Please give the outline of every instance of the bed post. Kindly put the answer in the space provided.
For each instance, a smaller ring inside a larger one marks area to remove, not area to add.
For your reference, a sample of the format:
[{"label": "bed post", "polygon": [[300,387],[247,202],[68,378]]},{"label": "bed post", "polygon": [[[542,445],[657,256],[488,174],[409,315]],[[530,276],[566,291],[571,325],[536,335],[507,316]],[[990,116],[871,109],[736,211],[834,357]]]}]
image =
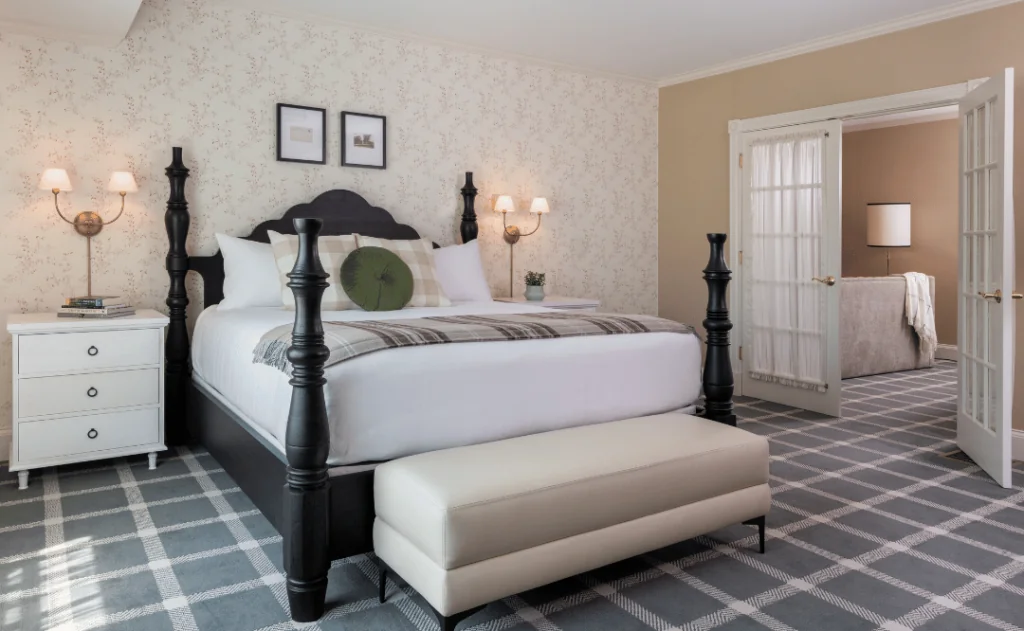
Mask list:
[{"label": "bed post", "polygon": [[190,170],[183,165],[181,147],[172,147],[172,163],[164,170],[171,186],[165,216],[165,226],[170,246],[166,258],[166,268],[170,280],[166,303],[169,309],[169,323],[165,346],[165,435],[168,444],[184,444],[188,438],[186,423],[186,401],[189,378],[189,342],[186,321],[186,308],[189,302],[185,285],[185,280],[189,267],[186,243],[190,220],[184,189]]},{"label": "bed post", "polygon": [[710,254],[708,264],[703,271],[708,290],[706,318],[703,322],[706,333],[707,350],[703,375],[703,385],[705,397],[704,418],[735,426],[737,422],[732,403],[734,380],[729,352],[730,342],[729,331],[734,327],[730,320],[726,298],[727,290],[732,274],[726,264],[723,247],[728,235],[721,233],[707,233],[707,239],[710,244]]},{"label": "bed post", "polygon": [[327,462],[330,439],[324,392],[324,366],[329,356],[321,319],[321,300],[328,283],[318,252],[317,238],[322,226],[320,219],[294,219],[294,226],[299,239],[298,257],[287,282],[295,297],[296,310],[291,345],[286,353],[292,366],[292,393],[286,433],[286,454],[288,463],[284,493],[284,520],[282,532],[288,595],[292,619],[298,622],[313,622],[324,614],[329,562],[329,490]]},{"label": "bed post", "polygon": [[478,232],[477,216],[475,210],[475,200],[478,190],[473,183],[473,172],[466,172],[465,186],[461,190],[463,198],[464,206],[460,228],[463,243],[467,243],[477,238]]}]

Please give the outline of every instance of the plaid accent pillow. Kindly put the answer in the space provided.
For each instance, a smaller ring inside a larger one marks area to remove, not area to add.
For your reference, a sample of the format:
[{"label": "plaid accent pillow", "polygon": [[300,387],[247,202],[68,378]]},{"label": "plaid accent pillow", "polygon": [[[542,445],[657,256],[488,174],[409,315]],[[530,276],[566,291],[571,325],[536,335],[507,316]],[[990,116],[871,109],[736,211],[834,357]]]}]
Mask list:
[{"label": "plaid accent pillow", "polygon": [[[322,309],[329,311],[356,309],[355,303],[349,299],[341,284],[340,275],[341,266],[346,257],[358,247],[355,235],[322,236],[318,238],[318,248],[322,266],[329,275],[328,281],[329,285],[323,294]],[[282,284],[282,303],[288,309],[295,309],[294,296],[291,289],[287,287],[287,275],[294,267],[298,252],[298,237],[294,235],[285,235],[272,231],[268,231],[269,237]]]},{"label": "plaid accent pillow", "polygon": [[412,273],[414,286],[412,297],[406,307],[437,307],[450,306],[451,302],[445,294],[437,278],[434,262],[433,245],[428,239],[410,240],[389,240],[359,235],[355,235],[359,247],[371,246],[384,248],[397,254],[409,267]]}]

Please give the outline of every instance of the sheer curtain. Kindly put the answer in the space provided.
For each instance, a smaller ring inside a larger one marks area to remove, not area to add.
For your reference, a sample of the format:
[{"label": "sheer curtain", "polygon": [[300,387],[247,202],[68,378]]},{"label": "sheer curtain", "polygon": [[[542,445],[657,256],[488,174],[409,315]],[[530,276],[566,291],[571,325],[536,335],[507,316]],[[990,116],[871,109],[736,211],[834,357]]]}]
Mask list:
[{"label": "sheer curtain", "polygon": [[750,152],[750,232],[745,254],[751,281],[746,283],[748,313],[745,319],[749,353],[745,362],[750,378],[823,392],[827,389],[825,351],[825,285],[811,280],[822,273],[823,154],[825,147],[825,131],[811,131],[753,141]]}]

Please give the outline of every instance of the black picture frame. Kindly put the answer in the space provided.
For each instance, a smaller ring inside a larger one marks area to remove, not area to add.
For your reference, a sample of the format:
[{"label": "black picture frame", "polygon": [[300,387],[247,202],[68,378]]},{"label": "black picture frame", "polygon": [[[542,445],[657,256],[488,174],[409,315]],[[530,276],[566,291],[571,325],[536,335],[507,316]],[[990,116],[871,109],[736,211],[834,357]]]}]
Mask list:
[{"label": "black picture frame", "polygon": [[[386,116],[346,111],[342,111],[340,115],[341,165],[348,167],[379,169],[381,170],[386,169],[387,161],[387,136],[386,131],[387,127]],[[353,163],[349,161],[350,156],[347,150],[346,133],[346,119],[351,116],[364,118],[377,119],[381,120],[381,141],[382,145],[381,164],[377,165],[373,164]]]},{"label": "black picture frame", "polygon": [[[278,161],[311,164],[318,164],[325,165],[327,161],[327,150],[326,109],[306,106],[282,103],[278,103],[276,107],[276,157]],[[283,157],[282,152],[282,110],[285,108],[313,111],[320,113],[321,134],[321,160],[313,160]]]}]

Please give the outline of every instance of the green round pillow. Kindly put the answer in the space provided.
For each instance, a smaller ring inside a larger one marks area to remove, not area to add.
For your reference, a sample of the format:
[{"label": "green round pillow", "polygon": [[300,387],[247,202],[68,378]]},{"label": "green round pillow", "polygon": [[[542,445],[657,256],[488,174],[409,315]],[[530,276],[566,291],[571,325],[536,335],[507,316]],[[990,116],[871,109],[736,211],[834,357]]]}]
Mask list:
[{"label": "green round pillow", "polygon": [[384,248],[368,246],[358,248],[346,257],[341,266],[341,284],[349,298],[356,304],[367,311],[386,311],[402,309],[412,298],[414,282],[410,268],[398,255]]}]

